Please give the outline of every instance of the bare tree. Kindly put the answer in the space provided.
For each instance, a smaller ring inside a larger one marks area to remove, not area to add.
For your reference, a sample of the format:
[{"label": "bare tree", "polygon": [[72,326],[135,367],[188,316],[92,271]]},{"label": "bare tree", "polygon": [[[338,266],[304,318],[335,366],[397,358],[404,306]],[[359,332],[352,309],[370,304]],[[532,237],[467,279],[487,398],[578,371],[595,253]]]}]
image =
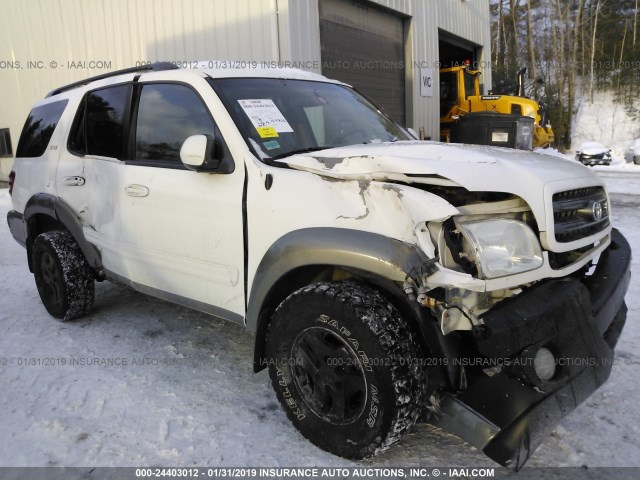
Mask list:
[{"label": "bare tree", "polygon": [[633,29],[633,45],[635,48],[636,42],[637,22],[638,12],[639,0],[635,0],[634,20]]},{"label": "bare tree", "polygon": [[622,41],[621,46],[619,61],[619,65],[621,65],[623,61],[625,42],[626,40],[628,23],[625,19],[624,26],[624,28]]},{"label": "bare tree", "polygon": [[527,37],[528,57],[529,63],[528,67],[529,71],[529,78],[534,81],[535,81],[537,74],[536,63],[535,44],[533,36],[531,8],[531,0],[527,0]]},{"label": "bare tree", "polygon": [[499,10],[498,31],[498,35],[497,44],[498,46],[496,54],[496,62],[497,66],[504,67],[506,64],[506,54],[507,46],[505,29],[504,16],[504,9],[503,0],[499,0]]},{"label": "bare tree", "polygon": [[516,65],[517,67],[517,59],[519,55],[518,28],[517,23],[518,11],[520,0],[509,0],[509,4],[511,20],[511,25],[512,35],[511,40],[509,44],[511,50],[509,55]]},{"label": "bare tree", "polygon": [[624,69],[623,64],[625,44],[627,33],[627,29],[628,23],[625,18],[624,24],[624,28],[618,64],[618,71],[616,88],[616,92],[620,93],[620,84]]},{"label": "bare tree", "polygon": [[566,148],[569,148],[571,143],[571,136],[570,138],[572,124],[576,90],[576,69],[578,46],[578,38],[579,32],[582,27],[582,18],[584,5],[586,0],[577,0],[577,7],[575,15],[571,20],[567,14],[567,30],[569,29],[571,21],[573,24],[571,39],[571,49],[570,64],[568,70],[568,90],[567,113],[567,125],[564,144]]},{"label": "bare tree", "polygon": [[554,17],[552,20],[552,48],[553,56],[552,60],[554,64],[555,74],[555,88],[557,92],[557,104],[556,135],[558,139],[564,139],[564,132],[566,131],[565,114],[566,103],[564,98],[566,83],[565,83],[567,64],[567,58],[565,54],[565,46],[567,42],[566,35],[567,35],[566,26],[569,9],[569,4],[564,8],[565,0],[555,0],[554,5]]},{"label": "bare tree", "polygon": [[595,14],[594,25],[592,33],[591,52],[590,71],[589,94],[589,98],[590,104],[593,104],[593,94],[594,72],[594,64],[596,49],[596,42],[597,28],[600,8],[601,4],[600,0],[597,0]]}]

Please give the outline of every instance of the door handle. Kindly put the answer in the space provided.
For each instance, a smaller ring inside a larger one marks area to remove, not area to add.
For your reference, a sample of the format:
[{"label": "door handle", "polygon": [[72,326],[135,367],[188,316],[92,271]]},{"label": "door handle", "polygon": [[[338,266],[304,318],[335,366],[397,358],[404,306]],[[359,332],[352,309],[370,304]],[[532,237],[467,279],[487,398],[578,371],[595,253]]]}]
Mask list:
[{"label": "door handle", "polygon": [[126,194],[133,197],[145,197],[149,195],[149,189],[145,186],[137,184],[126,185],[125,190]]},{"label": "door handle", "polygon": [[85,184],[85,180],[83,177],[79,176],[68,176],[63,178],[63,185],[70,186],[81,186]]}]

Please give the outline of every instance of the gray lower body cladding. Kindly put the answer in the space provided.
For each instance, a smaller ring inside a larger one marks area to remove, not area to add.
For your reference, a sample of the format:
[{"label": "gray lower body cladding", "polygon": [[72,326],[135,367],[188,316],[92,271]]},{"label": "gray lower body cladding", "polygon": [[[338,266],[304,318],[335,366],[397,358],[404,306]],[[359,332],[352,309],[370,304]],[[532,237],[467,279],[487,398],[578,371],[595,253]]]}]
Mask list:
[{"label": "gray lower body cladding", "polygon": [[98,279],[102,279],[102,263],[100,254],[96,247],[88,242],[84,236],[82,223],[77,213],[66,203],[62,199],[49,194],[41,193],[33,196],[27,204],[23,213],[12,210],[7,213],[7,221],[12,235],[17,242],[27,248],[29,267],[32,272],[30,249],[36,234],[33,221],[39,217],[47,218],[56,223],[56,228],[59,228],[58,224],[62,225],[75,239],[90,265],[98,274]]},{"label": "gray lower body cladding", "polygon": [[11,209],[7,216],[7,222],[11,233],[14,238],[18,243],[24,247],[26,247],[27,239],[27,227],[22,214]]},{"label": "gray lower body cladding", "polygon": [[[480,375],[464,392],[448,399],[474,413],[466,426],[454,422],[456,433],[464,438],[468,436],[488,456],[502,465],[519,468],[523,465],[559,422],[608,379],[614,360],[614,349],[626,319],[624,296],[629,285],[631,252],[627,240],[614,229],[611,245],[603,254],[593,275],[586,280],[571,278],[542,282],[519,295],[503,302],[483,316],[485,328],[476,334],[475,341],[480,358],[498,362],[506,360],[508,365],[493,375]],[[543,346],[555,356],[556,372],[550,380],[542,380],[536,376],[532,363],[536,351]],[[479,422],[489,427],[480,430],[488,433],[483,440],[478,440]],[[447,427],[446,419],[441,426]]]}]

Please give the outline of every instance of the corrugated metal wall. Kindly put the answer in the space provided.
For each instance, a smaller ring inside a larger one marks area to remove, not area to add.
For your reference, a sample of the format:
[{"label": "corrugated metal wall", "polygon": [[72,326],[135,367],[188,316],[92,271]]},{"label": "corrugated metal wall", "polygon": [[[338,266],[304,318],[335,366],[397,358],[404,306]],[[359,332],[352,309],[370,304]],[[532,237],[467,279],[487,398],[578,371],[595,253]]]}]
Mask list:
[{"label": "corrugated metal wall", "polygon": [[[163,60],[189,62],[207,59],[260,60],[278,60],[278,21],[276,13],[276,0],[49,0],[0,0],[0,128],[10,128],[14,153],[22,126],[32,104],[54,88],[90,76],[135,65],[139,62]],[[0,179],[6,178],[9,162],[3,158]]]},{"label": "corrugated metal wall", "polygon": [[[189,62],[206,59],[279,61],[293,60],[306,62],[309,69],[321,71],[318,0],[27,0],[0,0],[0,128],[10,128],[14,151],[24,121],[32,104],[53,88],[90,76],[134,65],[138,62],[163,60]],[[407,91],[413,94],[407,107],[408,123],[417,128],[424,127],[428,136],[438,137],[438,97],[420,98],[419,83],[419,65],[432,65],[438,60],[438,27],[485,47],[483,56],[489,59],[489,0],[371,0],[406,15],[407,47]],[[0,178],[6,177],[9,163],[3,158]],[[491,85],[490,71],[486,69],[483,77],[486,85]]]},{"label": "corrugated metal wall", "polygon": [[[318,6],[318,0],[275,0],[278,8],[278,19],[280,30],[280,55],[282,60],[294,60],[308,62],[314,66],[320,61],[320,36]],[[308,68],[319,74],[321,68]]]}]

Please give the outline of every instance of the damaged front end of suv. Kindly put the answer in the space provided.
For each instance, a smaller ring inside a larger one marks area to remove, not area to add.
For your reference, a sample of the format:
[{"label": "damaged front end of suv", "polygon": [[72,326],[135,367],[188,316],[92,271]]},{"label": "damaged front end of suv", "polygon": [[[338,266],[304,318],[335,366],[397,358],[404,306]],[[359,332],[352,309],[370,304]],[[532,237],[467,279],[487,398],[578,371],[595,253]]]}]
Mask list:
[{"label": "damaged front end of suv", "polygon": [[[422,277],[419,285],[411,285],[410,292],[418,292],[416,299],[438,319],[443,334],[466,331],[460,342],[471,355],[456,355],[448,360],[454,364],[453,392],[434,392],[432,399],[433,423],[458,434],[501,464],[520,467],[563,417],[585,399],[608,378],[613,364],[613,350],[626,320],[626,307],[623,300],[629,281],[630,249],[624,238],[615,228],[595,242],[564,252],[544,251],[538,240],[536,221],[520,199],[488,204],[460,206],[461,215],[440,224],[429,224],[432,238],[436,239],[443,269]],[[567,215],[574,215],[573,235],[581,239],[579,234],[606,222],[606,213],[598,215],[598,209],[607,210],[606,197],[599,186],[565,192],[553,202],[556,238],[568,233],[557,233],[567,222]],[[467,273],[478,281],[459,289],[445,270]],[[562,208],[571,202],[571,214]],[[589,208],[596,212],[575,213]],[[490,214],[485,213],[488,207],[496,207]],[[537,281],[534,272],[546,279]]]},{"label": "damaged front end of suv", "polygon": [[[390,147],[369,147],[365,156],[348,156],[350,146],[326,159],[316,153],[291,163],[297,168],[338,178],[371,182],[362,198],[375,210],[375,184],[388,181],[415,222],[415,240],[425,260],[406,277],[402,287],[409,301],[418,305],[421,329],[431,357],[424,359],[429,379],[428,421],[463,438],[502,465],[520,469],[559,421],[607,380],[614,362],[614,349],[626,319],[625,295],[630,280],[630,247],[621,233],[611,227],[609,199],[600,180],[584,168],[541,155],[496,149],[403,143]],[[417,190],[427,195],[420,203],[426,205],[431,196],[448,202],[447,215],[421,222],[413,193]],[[457,158],[466,160],[442,163],[437,158]],[[414,173],[399,174],[400,169]],[[425,160],[427,153],[435,160]]]}]

